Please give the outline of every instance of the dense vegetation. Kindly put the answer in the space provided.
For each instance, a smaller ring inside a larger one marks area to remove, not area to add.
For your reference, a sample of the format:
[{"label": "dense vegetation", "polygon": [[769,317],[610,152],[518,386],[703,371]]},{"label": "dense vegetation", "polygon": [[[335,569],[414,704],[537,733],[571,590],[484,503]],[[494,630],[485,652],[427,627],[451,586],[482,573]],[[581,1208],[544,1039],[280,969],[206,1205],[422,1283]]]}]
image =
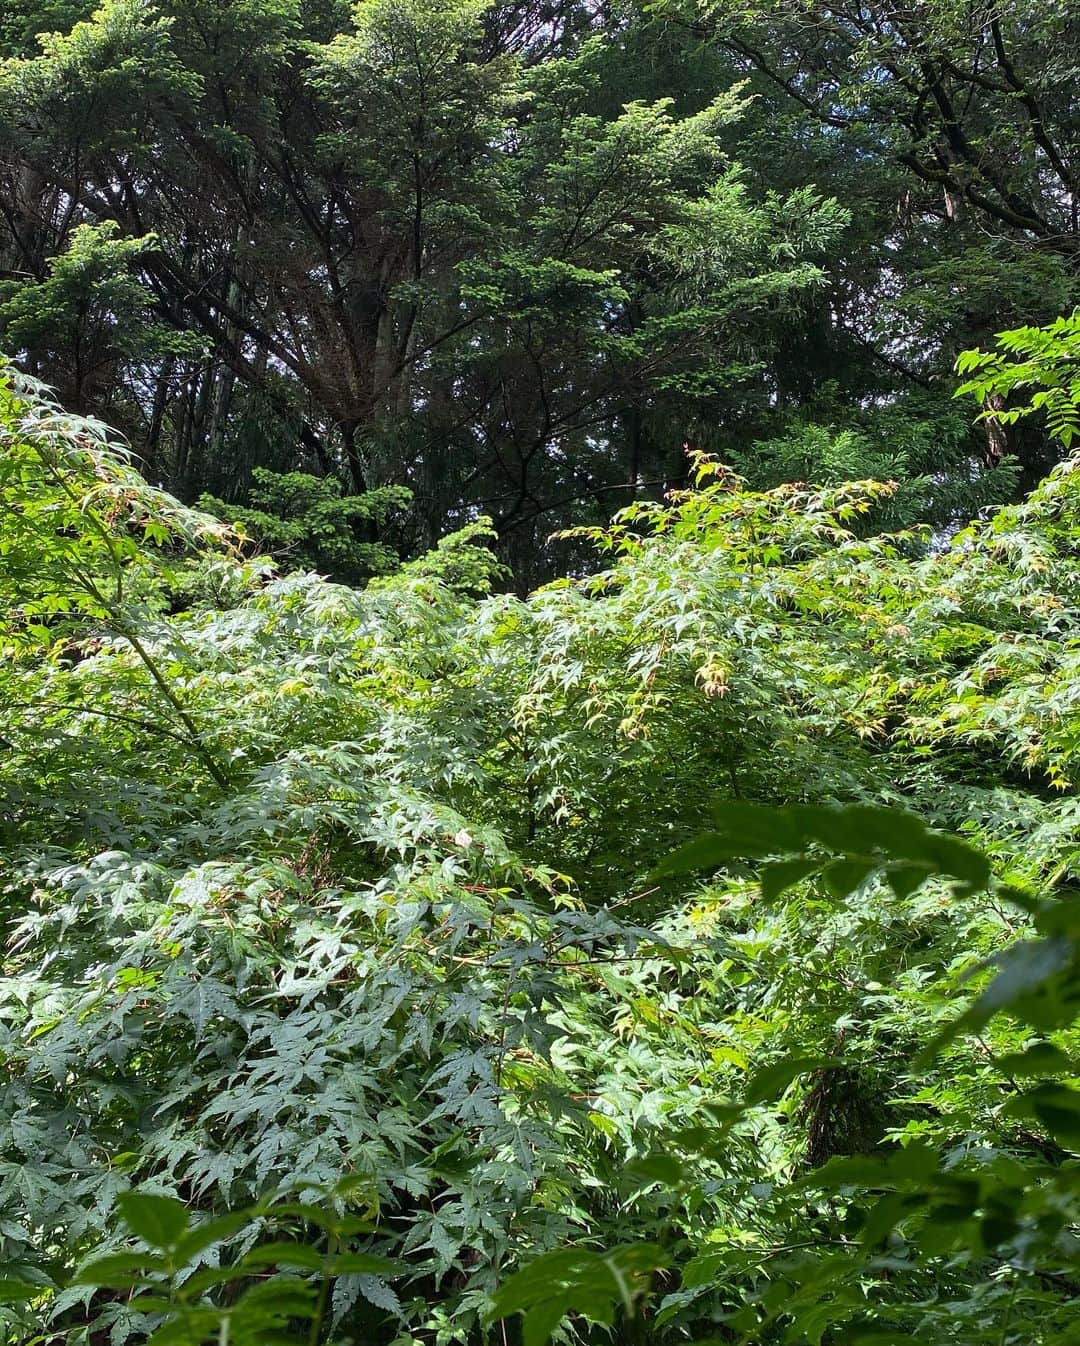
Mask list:
[{"label": "dense vegetation", "polygon": [[1080,335],[1077,188],[1076,7],[771,3],[481,4],[468,0],[12,0],[0,16],[0,1054],[0,1339],[8,1346],[447,1346],[709,1342],[770,1346],[1063,1346],[1076,1342],[1080,1263]]},{"label": "dense vegetation", "polygon": [[[1071,459],[1023,504],[928,552],[912,535],[860,539],[847,528],[893,488],[871,483],[751,492],[709,459],[669,506],[635,506],[596,538],[608,568],[584,581],[562,581],[522,600],[483,594],[496,568],[480,528],[361,592],[306,574],[275,578],[233,536],[148,486],[93,425],[6,384],[3,424],[4,565],[4,903],[12,926],[4,992],[4,1237],[16,1340],[142,1340],[156,1320],[126,1294],[65,1285],[86,1256],[129,1246],[114,1203],[131,1189],[174,1195],[196,1220],[265,1203],[194,1241],[193,1264],[236,1263],[280,1219],[318,1264],[332,1252],[331,1340],[467,1338],[491,1311],[491,1294],[514,1268],[547,1249],[630,1247],[630,1267],[666,1264],[648,1333],[819,1338],[854,1321],[931,1341],[1068,1340],[1074,1161],[1072,917],[1044,945],[1024,941],[1033,900],[1024,894],[1068,888],[1075,856],[1077,594],[1080,584],[1080,469]],[[927,1048],[960,1013],[953,997],[985,957],[1011,950],[1004,989],[933,1058]],[[756,814],[748,801],[852,801],[865,806],[847,826],[837,816]],[[996,862],[990,890],[977,852],[932,842],[883,802],[965,835]],[[355,1209],[329,1249],[313,1238],[334,1186]],[[859,1190],[905,1179],[946,1185],[915,1204]],[[692,840],[710,822],[710,801],[736,801],[727,836]],[[1019,989],[1036,994],[1017,1024],[989,1017]],[[98,1264],[105,1285],[135,1286],[131,1260]],[[843,1188],[823,1197],[835,1156],[874,1156],[839,1175]],[[739,859],[803,854],[761,876]],[[702,887],[686,866],[720,871]]]},{"label": "dense vegetation", "polygon": [[[1077,303],[1080,20],[1068,0],[998,4],[689,0],[599,6],[568,0],[106,0],[7,0],[0,28],[0,345],[55,389],[67,410],[102,417],[124,434],[152,479],[189,503],[206,491],[219,515],[272,503],[299,555],[341,580],[385,569],[387,551],[412,556],[479,513],[490,515],[520,591],[589,563],[587,550],[546,539],[567,526],[604,522],[618,506],[686,482],[686,445],[718,454],[760,488],[801,480],[898,479],[892,523],[963,521],[985,505],[1020,498],[1053,463],[1043,435],[992,421],[976,429],[952,401],[954,358],[1001,330],[1050,321]],[[358,551],[316,545],[329,526],[322,505],[286,479],[298,471],[340,481]]]}]

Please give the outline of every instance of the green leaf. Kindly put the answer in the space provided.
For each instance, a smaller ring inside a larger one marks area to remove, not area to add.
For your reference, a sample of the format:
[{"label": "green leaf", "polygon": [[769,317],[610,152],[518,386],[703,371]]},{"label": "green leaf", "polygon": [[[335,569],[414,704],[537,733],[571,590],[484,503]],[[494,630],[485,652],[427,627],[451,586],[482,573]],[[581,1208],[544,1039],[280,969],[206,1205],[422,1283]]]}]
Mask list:
[{"label": "green leaf", "polygon": [[231,1212],[203,1222],[187,1231],[176,1243],[174,1249],[176,1259],[181,1262],[189,1262],[199,1253],[209,1247],[230,1237],[244,1228],[256,1217],[256,1212],[253,1208],[246,1211]]},{"label": "green leaf", "polygon": [[1063,1085],[1047,1083],[1039,1086],[1009,1104],[1009,1111],[1015,1114],[1032,1116],[1064,1147],[1080,1153],[1080,1093]]},{"label": "green leaf", "polygon": [[685,844],[664,859],[654,870],[654,877],[669,877],[706,869],[714,869],[734,859],[741,858],[747,853],[743,848],[718,834],[709,833],[699,837]]},{"label": "green leaf", "polygon": [[172,1249],[178,1244],[188,1228],[188,1217],[184,1205],[174,1198],[153,1193],[131,1191],[118,1195],[117,1204],[124,1222],[131,1231],[152,1247],[163,1249]]},{"label": "green leaf", "polygon": [[83,1264],[73,1278],[72,1283],[115,1289],[125,1289],[142,1284],[149,1284],[151,1279],[149,1272],[162,1270],[162,1260],[148,1253],[133,1253],[108,1254]]},{"label": "green leaf", "polygon": [[323,1254],[308,1245],[284,1241],[279,1241],[260,1245],[245,1254],[238,1265],[247,1268],[257,1268],[271,1266],[291,1266],[316,1271],[321,1270],[325,1260]]},{"label": "green leaf", "polygon": [[793,1055],[776,1062],[755,1073],[747,1085],[744,1095],[744,1104],[749,1107],[774,1099],[784,1092],[794,1080],[803,1075],[841,1065],[839,1060],[830,1057]]},{"label": "green leaf", "polygon": [[654,1151],[635,1160],[625,1168],[624,1177],[629,1183],[638,1186],[654,1183],[660,1183],[671,1188],[677,1188],[684,1176],[684,1171],[681,1163],[669,1155]]},{"label": "green leaf", "polygon": [[829,892],[836,898],[843,898],[855,892],[880,866],[873,861],[855,860],[837,860],[826,866],[822,872],[822,877]]},{"label": "green leaf", "polygon": [[1072,1074],[1076,1073],[1076,1063],[1058,1047],[1048,1042],[1036,1042],[1020,1052],[1010,1053],[995,1058],[995,1064],[1003,1074],[1016,1078],[1030,1076]]},{"label": "green leaf", "polygon": [[43,1286],[35,1285],[19,1280],[6,1277],[0,1277],[0,1304],[14,1304],[28,1301],[37,1297],[43,1293]]},{"label": "green leaf", "polygon": [[766,901],[775,900],[792,887],[815,874],[823,867],[821,858],[801,856],[787,860],[764,865],[761,870],[759,877],[762,896]]},{"label": "green leaf", "polygon": [[761,858],[799,851],[786,870],[766,867],[768,891],[773,895],[810,874],[816,866],[805,852],[815,845],[842,855],[825,869],[826,882],[835,896],[847,896],[874,870],[891,860],[903,862],[897,870],[897,884],[901,889],[912,883],[920,867],[923,878],[938,874],[961,880],[965,891],[974,892],[988,885],[991,868],[983,855],[956,839],[931,830],[916,816],[894,808],[859,805],[837,806],[796,805],[777,807],[728,800],[716,805],[714,812],[718,828],[687,843],[665,859],[655,872],[659,877],[715,867],[737,858]]},{"label": "green leaf", "polygon": [[616,1247],[603,1254],[580,1249],[564,1249],[545,1254],[506,1280],[493,1297],[493,1313],[500,1319],[519,1312],[524,1314],[524,1340],[527,1346],[543,1346],[565,1315],[578,1312],[593,1322],[606,1325],[614,1323],[616,1308],[632,1315],[638,1298],[646,1290],[653,1273],[666,1265],[666,1257],[657,1245],[642,1243]]}]

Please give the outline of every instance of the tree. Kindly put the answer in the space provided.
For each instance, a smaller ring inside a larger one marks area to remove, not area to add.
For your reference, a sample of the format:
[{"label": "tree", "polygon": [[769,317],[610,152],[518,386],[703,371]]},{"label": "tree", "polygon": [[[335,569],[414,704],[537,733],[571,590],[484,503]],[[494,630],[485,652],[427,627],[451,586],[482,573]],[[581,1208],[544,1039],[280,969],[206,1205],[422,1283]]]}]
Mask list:
[{"label": "tree", "polygon": [[[853,224],[824,262],[831,280],[812,330],[788,356],[790,374],[804,418],[841,428],[851,408],[914,397],[918,422],[940,421],[943,445],[954,443],[949,406],[953,363],[962,350],[987,343],[995,331],[1026,322],[1047,322],[1077,301],[1076,146],[1080,128],[1069,93],[1075,21],[1069,6],[956,6],[946,2],[911,6],[719,5],[663,6],[654,20],[707,44],[719,79],[746,78],[757,99],[739,136],[738,157],[770,185],[811,180],[851,210]],[[935,470],[961,487],[978,475],[980,458],[992,468],[1011,454],[1020,462],[1020,490],[1030,489],[1054,462],[1056,449],[1030,425],[1008,430],[985,421],[981,445],[973,440],[959,460],[944,454]],[[825,382],[835,389],[831,405],[815,391]]]},{"label": "tree", "polygon": [[31,373],[54,384],[65,405],[77,413],[92,411],[132,427],[144,445],[152,434],[146,419],[157,411],[151,399],[165,369],[194,368],[202,346],[196,334],[176,330],[158,320],[153,294],[140,280],[135,272],[140,256],[155,244],[153,236],[137,239],[120,239],[113,221],[100,225],[81,224],[74,229],[66,251],[47,262],[48,277],[37,283],[10,281],[0,285],[0,338],[11,352],[25,352]]},{"label": "tree", "polygon": [[253,468],[249,504],[239,508],[207,494],[199,498],[198,507],[241,528],[288,568],[314,569],[340,582],[358,584],[369,577],[395,568],[398,558],[386,545],[366,539],[388,516],[407,507],[410,497],[406,488],[389,486],[357,496],[344,495],[339,480],[297,472],[281,474],[259,467]]},{"label": "tree", "polygon": [[[65,252],[74,227],[117,228],[116,244],[154,237],[128,260],[156,300],[149,331],[168,326],[198,336],[201,359],[161,356],[140,396],[144,427],[135,439],[154,470],[187,498],[203,487],[243,505],[249,448],[260,466],[341,475],[354,493],[391,484],[414,490],[416,542],[432,541],[479,509],[489,512],[521,567],[557,523],[600,514],[637,492],[682,476],[686,416],[675,409],[710,393],[732,419],[756,397],[755,373],[771,361],[786,317],[822,279],[815,260],[843,217],[814,193],[754,195],[718,146],[739,111],[739,98],[715,95],[690,116],[677,116],[665,100],[611,107],[601,35],[567,54],[535,61],[528,43],[521,52],[491,39],[501,19],[472,4],[369,0],[348,19],[338,7],[300,11],[284,0],[174,6],[112,0],[67,33],[44,37],[42,54],[11,58],[3,74],[6,250],[14,286],[46,284],[47,258]],[[43,329],[26,358],[45,362]],[[679,414],[683,423],[651,443],[655,430]],[[104,391],[98,407],[119,405],[116,391]]]},{"label": "tree", "polygon": [[872,3],[855,10],[842,5],[764,4],[738,9],[721,2],[702,9],[701,24],[822,126],[866,141],[867,147],[906,167],[938,202],[936,212],[949,219],[968,210],[987,219],[996,230],[1013,233],[1074,263],[1080,246],[1074,159],[1078,128],[1070,92],[1077,19],[1069,6],[980,6],[973,9],[945,2],[896,8]]}]

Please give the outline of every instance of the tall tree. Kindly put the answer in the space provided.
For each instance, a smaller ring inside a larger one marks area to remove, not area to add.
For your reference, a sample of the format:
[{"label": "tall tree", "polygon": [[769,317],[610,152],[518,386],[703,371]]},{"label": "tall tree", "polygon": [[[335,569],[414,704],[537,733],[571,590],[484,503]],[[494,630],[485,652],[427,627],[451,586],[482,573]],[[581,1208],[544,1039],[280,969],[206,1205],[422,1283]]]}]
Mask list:
[{"label": "tall tree", "polygon": [[[2,69],[4,189],[11,203],[2,249],[28,308],[79,225],[117,226],[123,238],[150,239],[129,261],[157,302],[152,322],[199,334],[205,355],[190,369],[167,357],[142,401],[156,440],[169,422],[168,479],[187,495],[204,486],[227,495],[242,484],[228,468],[254,419],[295,453],[269,465],[345,472],[354,491],[400,483],[416,490],[418,532],[426,539],[480,508],[492,511],[502,532],[530,538],[576,516],[566,508],[588,500],[604,509],[643,485],[679,474],[680,428],[656,449],[647,426],[671,416],[672,392],[693,401],[704,387],[739,389],[776,347],[778,318],[822,278],[811,259],[841,223],[838,211],[812,197],[750,192],[719,145],[740,103],[725,92],[683,117],[665,100],[603,108],[604,38],[589,39],[570,54],[537,56],[535,25],[465,0],[367,0],[354,9],[265,0],[233,5],[108,0],[91,18],[43,39],[41,55],[13,57]],[[26,321],[5,338],[60,385],[73,355],[35,340]]]},{"label": "tall tree", "polygon": [[[842,254],[829,260],[834,286],[827,326],[841,365],[857,371],[867,354],[893,389],[952,390],[952,363],[963,348],[990,343],[994,332],[1021,322],[1048,321],[1080,300],[1080,107],[1075,94],[1079,31],[1076,7],[1067,3],[961,4],[938,0],[915,4],[774,2],[745,5],[719,1],[665,6],[668,24],[705,45],[726,71],[748,78],[759,99],[739,146],[745,163],[758,165],[771,182],[807,176],[851,207],[854,224]],[[1023,485],[1032,485],[1052,463],[1055,451],[1042,434],[1008,432],[988,421],[981,452],[991,467],[1009,452],[1021,459]]]}]

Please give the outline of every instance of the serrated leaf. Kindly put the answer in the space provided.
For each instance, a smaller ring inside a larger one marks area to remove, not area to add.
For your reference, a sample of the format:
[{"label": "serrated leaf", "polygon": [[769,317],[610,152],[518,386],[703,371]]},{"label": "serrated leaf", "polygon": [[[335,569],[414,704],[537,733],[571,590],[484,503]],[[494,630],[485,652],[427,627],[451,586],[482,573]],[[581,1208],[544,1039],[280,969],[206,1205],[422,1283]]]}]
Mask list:
[{"label": "serrated leaf", "polygon": [[278,1241],[259,1245],[244,1255],[237,1264],[243,1268],[258,1268],[270,1266],[281,1266],[296,1267],[316,1271],[321,1270],[325,1260],[323,1255],[308,1245],[285,1241]]}]

